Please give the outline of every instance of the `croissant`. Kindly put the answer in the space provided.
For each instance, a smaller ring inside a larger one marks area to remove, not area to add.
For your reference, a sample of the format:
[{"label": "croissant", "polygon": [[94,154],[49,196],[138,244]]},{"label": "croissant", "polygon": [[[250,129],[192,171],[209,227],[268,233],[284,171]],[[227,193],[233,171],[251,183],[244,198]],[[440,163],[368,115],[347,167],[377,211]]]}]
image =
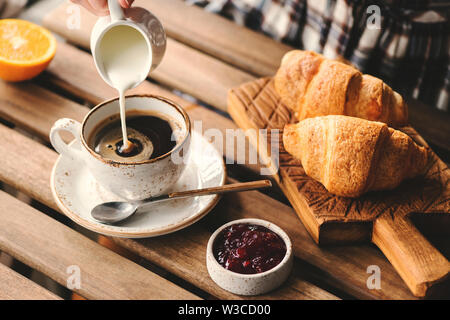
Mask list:
[{"label": "croissant", "polygon": [[429,149],[419,146],[407,135],[400,131],[389,128],[386,124],[347,116],[331,115],[302,120],[296,124],[289,124],[285,126],[283,134],[283,143],[286,150],[295,158],[300,160],[307,175],[322,183],[329,192],[340,196],[351,197],[357,197],[368,191],[391,189],[395,188],[405,179],[416,177],[424,172],[429,156]]},{"label": "croissant", "polygon": [[298,120],[325,115],[345,115],[357,117],[369,120],[384,122],[390,126],[397,127],[407,125],[408,115],[407,107],[400,94],[394,91],[380,79],[368,75],[364,75],[352,66],[333,60],[327,59],[322,55],[309,51],[294,50],[289,52],[283,57],[281,65],[275,77],[274,85],[276,90],[285,104],[291,109]]}]

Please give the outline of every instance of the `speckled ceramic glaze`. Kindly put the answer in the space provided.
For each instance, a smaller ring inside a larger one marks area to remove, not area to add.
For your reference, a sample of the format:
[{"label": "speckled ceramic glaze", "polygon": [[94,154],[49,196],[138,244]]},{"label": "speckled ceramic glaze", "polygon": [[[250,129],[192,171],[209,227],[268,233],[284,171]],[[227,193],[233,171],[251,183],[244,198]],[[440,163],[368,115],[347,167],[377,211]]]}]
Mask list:
[{"label": "speckled ceramic glaze", "polygon": [[105,71],[103,65],[102,56],[98,54],[102,38],[108,31],[117,26],[127,26],[135,29],[143,35],[149,49],[149,53],[150,61],[148,61],[148,66],[141,66],[149,72],[153,70],[159,65],[163,58],[166,48],[166,34],[160,21],[151,13],[145,9],[140,7],[134,7],[126,10],[126,15],[116,0],[109,0],[108,3],[110,11],[110,15],[99,18],[94,26],[92,30],[90,39],[92,55],[96,66],[99,73],[106,83],[111,84],[109,77],[105,76]]},{"label": "speckled ceramic glaze", "polygon": [[[217,203],[219,199],[218,195],[201,196],[156,203],[142,207],[137,214],[117,225],[108,225],[102,224],[92,218],[91,213],[92,208],[101,203],[112,201],[120,201],[124,199],[110,192],[100,185],[84,164],[80,161],[64,154],[59,156],[54,166],[51,177],[51,189],[55,200],[58,206],[69,218],[86,228],[96,232],[110,236],[132,238],[143,238],[157,236],[177,231],[194,223],[206,215]],[[222,156],[206,139],[193,131],[191,144],[192,154],[181,177],[174,185],[170,187],[169,191],[179,191],[221,186],[225,184],[226,174],[225,167]],[[80,151],[82,147],[79,141],[75,140],[68,146],[71,150]]]},{"label": "speckled ceramic glaze", "polygon": [[[258,295],[266,293],[280,286],[288,277],[292,269],[293,263],[292,248],[292,244],[287,234],[281,228],[270,222],[258,219],[242,219],[230,222],[217,229],[210,238],[207,247],[206,258],[208,272],[215,283],[224,289],[238,295]],[[230,271],[221,266],[215,258],[213,252],[213,244],[217,236],[222,230],[231,225],[240,223],[252,224],[264,226],[277,234],[282,238],[286,245],[286,255],[282,261],[274,268],[262,273],[256,274],[241,274]]]},{"label": "speckled ceramic glaze", "polygon": [[[87,166],[94,177],[103,187],[119,196],[129,200],[138,200],[161,194],[168,190],[180,177],[188,160],[191,135],[191,125],[188,116],[184,110],[174,103],[161,97],[137,95],[126,97],[127,112],[136,110],[155,113],[173,120],[179,125],[179,137],[176,147],[168,153],[154,159],[138,162],[120,162],[104,159],[89,147],[87,141],[91,134],[100,123],[113,116],[118,114],[119,110],[118,98],[105,102],[92,109],[85,118],[82,124],[72,119],[59,119],[51,129],[50,140],[56,151],[62,155],[78,160],[78,164]],[[69,148],[60,137],[60,131],[70,131],[82,146],[80,150]]]}]

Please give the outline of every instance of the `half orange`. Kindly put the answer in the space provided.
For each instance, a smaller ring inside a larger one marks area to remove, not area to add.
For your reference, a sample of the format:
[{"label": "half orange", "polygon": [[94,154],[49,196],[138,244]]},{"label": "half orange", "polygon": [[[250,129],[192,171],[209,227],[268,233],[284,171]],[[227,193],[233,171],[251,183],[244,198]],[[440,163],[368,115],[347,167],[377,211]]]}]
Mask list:
[{"label": "half orange", "polygon": [[0,22],[0,78],[7,81],[21,81],[30,79],[41,73],[48,65],[54,57],[56,50],[56,41],[53,35],[47,30],[33,23],[24,20],[14,19],[2,19]]}]

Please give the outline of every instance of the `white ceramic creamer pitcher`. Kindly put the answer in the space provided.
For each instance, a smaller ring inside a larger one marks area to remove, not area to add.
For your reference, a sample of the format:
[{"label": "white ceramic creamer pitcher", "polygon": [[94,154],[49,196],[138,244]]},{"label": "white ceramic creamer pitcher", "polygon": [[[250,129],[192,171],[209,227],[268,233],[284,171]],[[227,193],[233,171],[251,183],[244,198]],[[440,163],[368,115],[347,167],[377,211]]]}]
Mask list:
[{"label": "white ceramic creamer pitcher", "polygon": [[[133,80],[133,86],[127,89],[137,86],[145,80],[149,72],[155,69],[160,63],[164,55],[166,47],[166,34],[162,25],[158,19],[151,13],[145,9],[138,7],[133,7],[128,9],[124,12],[117,0],[108,0],[108,4],[110,12],[110,16],[103,17],[99,18],[92,31],[91,36],[91,51],[98,71],[104,81],[113,86],[111,79],[111,71],[107,64],[116,59],[121,59],[121,52],[130,52],[125,50],[121,50],[121,46],[127,46],[130,41],[138,42],[142,41],[141,48],[146,48],[145,53],[141,50],[132,56],[122,57],[132,64],[131,66],[124,62],[128,69],[139,68],[139,73],[134,70],[129,70],[130,73],[136,74],[137,79]],[[119,76],[123,75],[124,70],[117,70]]]}]

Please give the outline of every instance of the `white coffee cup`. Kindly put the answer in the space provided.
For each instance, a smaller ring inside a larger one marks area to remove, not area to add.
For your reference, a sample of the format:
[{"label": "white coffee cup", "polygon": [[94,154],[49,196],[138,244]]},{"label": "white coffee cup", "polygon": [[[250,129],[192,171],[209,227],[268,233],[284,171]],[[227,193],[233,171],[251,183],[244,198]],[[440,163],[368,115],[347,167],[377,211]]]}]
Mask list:
[{"label": "white coffee cup", "polygon": [[[164,118],[176,122],[179,132],[176,146],[169,152],[156,158],[138,162],[120,162],[103,158],[88,145],[88,140],[98,125],[118,114],[119,104],[118,98],[101,103],[90,111],[81,123],[71,119],[60,119],[53,126],[50,133],[50,140],[55,150],[63,156],[68,156],[82,165],[86,165],[98,183],[108,190],[123,198],[130,200],[140,200],[161,194],[168,190],[180,177],[186,165],[191,137],[191,125],[187,113],[178,105],[164,98],[150,95],[135,95],[126,97],[127,109],[131,112],[135,111],[160,115]],[[79,149],[65,143],[60,136],[60,131],[67,131],[72,133],[81,146]]]},{"label": "white coffee cup", "polygon": [[146,79],[147,75],[159,65],[164,55],[166,47],[166,34],[162,25],[158,19],[151,13],[144,8],[134,7],[128,9],[124,12],[117,0],[108,0],[108,4],[110,12],[110,16],[100,17],[94,26],[91,33],[91,49],[95,64],[99,73],[105,82],[114,87],[109,78],[105,69],[104,62],[104,57],[101,49],[102,41],[107,33],[114,33],[118,27],[124,26],[132,28],[142,35],[142,41],[145,41],[148,50],[148,55],[140,67],[139,78],[135,83],[136,86]]}]

